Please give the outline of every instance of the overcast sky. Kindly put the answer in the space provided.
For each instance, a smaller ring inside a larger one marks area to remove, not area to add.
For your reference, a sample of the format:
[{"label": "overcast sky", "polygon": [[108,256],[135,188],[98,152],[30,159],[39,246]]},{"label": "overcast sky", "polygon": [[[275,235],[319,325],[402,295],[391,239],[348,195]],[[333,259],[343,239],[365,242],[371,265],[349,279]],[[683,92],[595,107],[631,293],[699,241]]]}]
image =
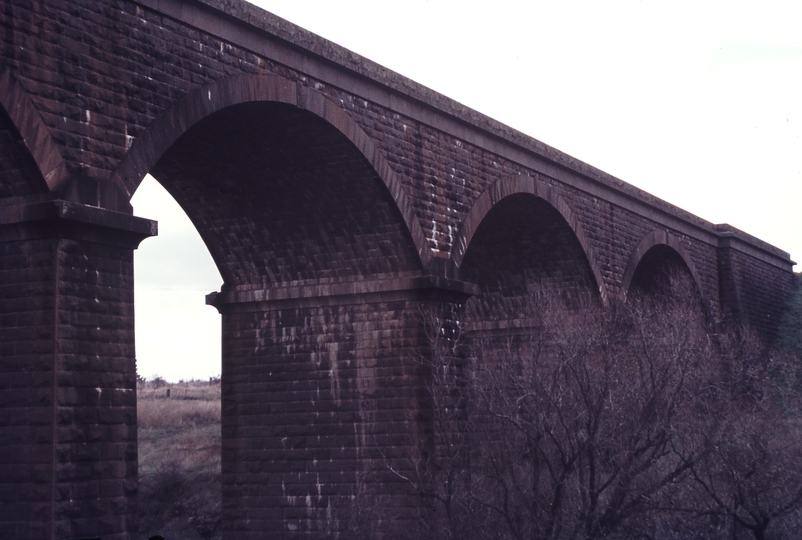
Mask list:
[{"label": "overcast sky", "polygon": [[[802,258],[802,8],[802,2],[606,2],[440,1],[408,0],[404,2],[261,0],[255,4],[711,222],[726,222],[791,253],[795,260]],[[144,241],[136,255],[137,289],[137,354],[140,375],[160,374],[170,380],[219,374],[219,317],[214,309],[203,305],[205,294],[220,287],[221,280],[193,229],[155,182],[146,182],[133,199],[136,214],[160,220],[160,237]]]}]

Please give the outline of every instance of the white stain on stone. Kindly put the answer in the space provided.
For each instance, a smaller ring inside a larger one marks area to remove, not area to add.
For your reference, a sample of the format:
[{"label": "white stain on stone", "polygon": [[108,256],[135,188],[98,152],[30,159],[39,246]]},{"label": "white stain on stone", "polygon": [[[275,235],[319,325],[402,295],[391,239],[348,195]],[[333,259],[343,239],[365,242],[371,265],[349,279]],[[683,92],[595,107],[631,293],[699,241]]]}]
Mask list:
[{"label": "white stain on stone", "polygon": [[341,404],[340,393],[340,376],[338,367],[338,343],[327,343],[326,346],[329,358],[329,363],[330,367],[329,371],[330,385],[331,393],[336,403],[339,405]]},{"label": "white stain on stone", "polygon": [[296,332],[296,328],[293,326],[291,327],[286,327],[282,328],[282,341],[286,343],[285,348],[285,352],[290,355],[293,351],[293,344]]},{"label": "white stain on stone", "polygon": [[283,480],[282,481],[282,496],[287,503],[293,506],[297,503],[296,502],[297,497],[295,496],[290,496],[286,494],[285,484]]},{"label": "white stain on stone", "polygon": [[255,330],[255,340],[254,340],[256,344],[253,351],[255,353],[257,353],[264,348],[264,338],[261,333],[262,329],[257,327]]}]

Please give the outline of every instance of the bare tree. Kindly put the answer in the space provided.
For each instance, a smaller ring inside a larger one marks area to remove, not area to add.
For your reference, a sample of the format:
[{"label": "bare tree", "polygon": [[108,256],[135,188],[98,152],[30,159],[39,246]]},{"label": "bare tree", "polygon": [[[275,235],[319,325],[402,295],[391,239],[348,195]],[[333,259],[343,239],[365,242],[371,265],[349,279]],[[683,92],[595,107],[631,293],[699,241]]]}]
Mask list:
[{"label": "bare tree", "polygon": [[713,332],[691,283],[672,277],[660,292],[631,298],[628,304],[605,308],[576,294],[567,299],[534,288],[524,301],[529,327],[509,334],[472,335],[465,329],[463,313],[440,306],[423,313],[430,348],[418,358],[425,384],[424,429],[406,466],[385,465],[420,497],[421,509],[414,524],[407,520],[389,537],[507,539],[659,538],[791,538],[802,520],[802,447],[797,414],[794,365],[774,359],[760,342],[743,332]]},{"label": "bare tree", "polygon": [[720,415],[725,427],[711,444],[711,452],[691,467],[699,505],[734,538],[776,539],[797,538],[802,521],[802,446],[797,392],[792,388],[797,378],[798,364],[792,360],[766,350],[757,338],[742,330],[724,335],[720,346],[729,370],[722,382],[728,393],[727,407]]},{"label": "bare tree", "polygon": [[[666,509],[668,487],[687,479],[692,464],[709,450],[704,439],[694,436],[694,418],[714,407],[715,397],[709,390],[714,368],[709,363],[711,343],[701,331],[702,315],[682,302],[662,302],[657,310],[643,304],[608,312],[591,302],[569,305],[555,298],[536,297],[540,322],[539,333],[522,346],[503,349],[488,347],[477,352],[472,379],[476,420],[475,425],[484,427],[479,460],[484,486],[483,493],[473,492],[481,504],[491,507],[510,538],[595,538],[621,534],[628,535],[650,520],[650,514]],[[683,447],[682,457],[674,448]]]}]

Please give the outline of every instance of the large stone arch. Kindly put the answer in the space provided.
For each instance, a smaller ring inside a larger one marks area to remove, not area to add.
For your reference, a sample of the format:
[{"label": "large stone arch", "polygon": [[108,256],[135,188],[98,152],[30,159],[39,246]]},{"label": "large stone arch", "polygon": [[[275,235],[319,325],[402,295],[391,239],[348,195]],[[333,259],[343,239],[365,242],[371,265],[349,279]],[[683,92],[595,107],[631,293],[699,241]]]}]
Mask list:
[{"label": "large stone arch", "polygon": [[[0,120],[0,124],[10,123],[10,126],[0,125],[0,130],[17,131],[10,138],[19,138],[30,156],[20,156],[19,160],[26,162],[23,167],[28,168],[27,179],[18,186],[13,188],[9,186],[9,196],[17,196],[38,193],[52,192],[58,189],[68,177],[68,170],[63,160],[59,146],[55,143],[49,129],[36,109],[30,97],[13,75],[10,68],[0,58]],[[3,151],[3,155],[8,156],[9,152]],[[31,172],[34,167],[36,172]]]},{"label": "large stone arch", "polygon": [[628,297],[633,284],[633,280],[646,258],[657,254],[657,250],[661,251],[664,259],[667,257],[673,260],[678,265],[681,260],[681,265],[691,278],[695,287],[700,300],[707,312],[709,303],[708,299],[704,294],[699,272],[696,268],[692,258],[678,237],[665,230],[653,230],[642,238],[631,255],[627,266],[622,278],[622,292]]},{"label": "large stone arch", "polygon": [[212,115],[227,108],[242,104],[263,102],[284,104],[312,114],[323,120],[343,135],[368,162],[390,195],[402,218],[420,259],[422,266],[427,267],[432,259],[431,251],[427,246],[424,234],[402,185],[395,175],[381,152],[370,138],[342,108],[324,96],[283,77],[272,75],[239,75],[218,80],[191,92],[163,113],[142,133],[132,142],[131,147],[112,175],[112,181],[123,189],[130,199],[145,174],[151,171],[164,154],[181,136],[198,123]]},{"label": "large stone arch", "polygon": [[515,195],[532,195],[546,202],[558,213],[573,232],[576,240],[581,247],[603,303],[608,303],[608,295],[595,252],[588,241],[583,227],[563,198],[558,195],[550,186],[530,176],[514,176],[500,179],[490,186],[475,202],[464,219],[451,252],[451,260],[456,268],[461,268],[470,244],[479,227],[487,216],[502,200]]},{"label": "large stone arch", "polygon": [[[412,360],[419,351],[420,310],[440,294],[424,276],[429,250],[405,193],[376,145],[339,106],[316,91],[280,77],[247,75],[218,81],[191,93],[153,122],[134,142],[112,179],[130,196],[149,171],[182,206],[205,241],[226,283],[210,300],[222,313],[223,461],[223,498],[264,512],[298,514],[298,528],[313,533],[340,526],[336,522],[355,493],[356,475],[365,473],[390,439],[412,441],[418,425],[408,422],[418,406],[418,365]],[[270,518],[265,530],[284,530],[294,518]],[[393,487],[400,504],[412,504],[405,486]],[[235,527],[236,513],[224,511],[224,530]],[[302,481],[287,464],[306,470]],[[255,488],[268,497],[255,497]]]}]

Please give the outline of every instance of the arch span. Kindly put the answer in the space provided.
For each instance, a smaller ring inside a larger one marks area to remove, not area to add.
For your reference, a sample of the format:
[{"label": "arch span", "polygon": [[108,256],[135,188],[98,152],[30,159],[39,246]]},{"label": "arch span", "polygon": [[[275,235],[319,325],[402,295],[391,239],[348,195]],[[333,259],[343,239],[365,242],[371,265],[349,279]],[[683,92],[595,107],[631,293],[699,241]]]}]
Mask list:
[{"label": "arch span", "polygon": [[33,187],[34,191],[43,192],[52,192],[59,188],[68,177],[68,170],[62,156],[60,148],[55,142],[48,127],[35,107],[30,97],[13,75],[9,67],[0,58],[0,105],[5,111],[10,121],[18,132],[22,140],[38,170],[40,184]]},{"label": "arch span", "polygon": [[682,244],[679,238],[664,230],[653,230],[642,238],[632,254],[622,279],[622,290],[625,297],[629,295],[641,263],[647,259],[647,255],[655,253],[662,248],[666,257],[671,257],[675,260],[680,260],[691,277],[697,292],[703,304],[707,307],[707,299],[704,295],[699,273],[690,255]]},{"label": "arch span", "polygon": [[113,174],[112,179],[123,188],[130,198],[146,174],[151,171],[167,150],[188,130],[204,119],[226,108],[247,103],[268,102],[283,104],[306,111],[322,119],[342,134],[371,165],[389,193],[402,217],[423,266],[427,267],[432,257],[431,252],[427,247],[424,234],[404,189],[381,152],[369,137],[343,109],[327,98],[286,78],[273,75],[241,75],[221,79],[191,92],[167,110],[133,141],[130,149]]},{"label": "arch span", "polygon": [[602,302],[606,305],[608,301],[606,286],[601,273],[597,258],[592,247],[588,241],[581,224],[575,216],[568,205],[550,186],[530,176],[505,177],[497,181],[486,190],[476,201],[469,211],[464,220],[451,252],[451,259],[455,267],[461,268],[470,244],[479,227],[488,215],[502,200],[515,195],[532,195],[544,201],[558,213],[573,232],[575,238],[581,247],[594,279]]}]

